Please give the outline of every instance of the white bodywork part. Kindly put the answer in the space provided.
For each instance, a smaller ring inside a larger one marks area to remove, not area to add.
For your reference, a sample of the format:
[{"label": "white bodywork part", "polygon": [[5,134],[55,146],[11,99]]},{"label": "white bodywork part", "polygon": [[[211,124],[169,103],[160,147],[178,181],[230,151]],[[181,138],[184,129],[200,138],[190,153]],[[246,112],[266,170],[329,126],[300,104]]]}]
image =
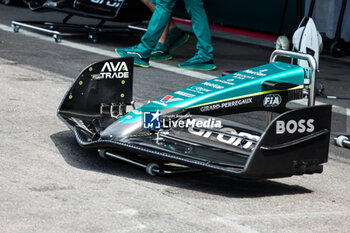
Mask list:
[{"label": "white bodywork part", "polygon": [[[320,50],[322,43],[322,38],[320,34],[317,30],[316,26],[312,18],[304,18],[299,26],[299,27],[295,33],[294,33],[292,41],[293,43],[293,50],[298,52],[305,53],[312,55],[316,59],[317,65],[318,68],[319,66],[319,56]],[[298,65],[307,69],[311,67],[307,64],[307,61],[298,60]],[[308,22],[305,24],[306,20]]]}]

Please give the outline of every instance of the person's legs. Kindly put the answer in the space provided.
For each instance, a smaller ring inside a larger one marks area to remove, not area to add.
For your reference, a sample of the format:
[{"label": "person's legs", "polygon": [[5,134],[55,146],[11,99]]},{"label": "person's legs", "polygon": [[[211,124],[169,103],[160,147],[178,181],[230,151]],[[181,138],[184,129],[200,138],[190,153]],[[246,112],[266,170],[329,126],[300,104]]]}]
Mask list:
[{"label": "person's legs", "polygon": [[158,41],[160,43],[161,43],[165,44],[167,41],[168,34],[169,30],[169,27],[171,19],[169,19],[169,20],[162,34],[162,35]]},{"label": "person's legs", "polygon": [[116,49],[116,51],[120,56],[124,57],[129,56],[134,56],[134,64],[144,67],[150,67],[148,62],[152,51],[156,46],[167,24],[171,14],[172,10],[175,5],[176,0],[158,0],[156,5],[155,10],[151,18],[146,32],[141,39],[141,43],[140,43],[134,48],[130,52],[130,48],[126,49]]},{"label": "person's legs", "polygon": [[155,5],[156,1],[154,0],[140,0],[141,2],[149,8],[152,13],[155,11]]},{"label": "person's legs", "polygon": [[191,18],[193,31],[198,41],[197,45],[198,53],[200,54],[208,60],[214,59],[213,58],[213,48],[211,40],[211,34],[205,9],[204,8],[203,1],[201,0],[184,0],[186,9]]},{"label": "person's legs", "polygon": [[211,70],[216,68],[213,62],[213,48],[211,40],[211,34],[206,13],[203,4],[202,0],[184,0],[186,9],[191,18],[192,22],[192,27],[195,35],[198,41],[196,46],[198,51],[194,57],[185,62],[178,65],[183,68],[194,69],[198,69]]},{"label": "person's legs", "polygon": [[169,30],[170,20],[169,20],[167,25],[164,30],[163,33],[156,46],[152,51],[150,59],[153,60],[170,60],[173,58],[169,52],[169,49],[167,43],[168,34]]},{"label": "person's legs", "polygon": [[[156,47],[152,52],[151,55],[151,60],[168,60],[172,59],[172,55],[171,57],[170,52],[171,51],[185,43],[188,39],[189,38],[189,34],[182,31],[178,29],[171,17],[170,17],[167,25],[161,37],[160,38]],[[154,11],[156,2],[158,0],[141,0],[152,12]]]},{"label": "person's legs", "polygon": [[168,60],[172,59],[170,52],[187,42],[190,36],[189,34],[177,28],[176,24],[174,23],[172,19],[170,19],[167,26],[162,35],[156,47],[152,53],[151,58],[151,60]]},{"label": "person's legs", "polygon": [[172,27],[170,25],[169,27],[169,31],[168,35],[167,42],[169,49],[170,52],[174,50],[182,45],[187,42],[190,36],[189,34],[181,30],[177,27],[170,28]]},{"label": "person's legs", "polygon": [[146,32],[141,39],[141,43],[139,44],[138,48],[143,50],[150,55],[151,51],[156,45],[161,36],[162,35],[165,28],[168,23],[172,10],[175,5],[176,0],[157,0],[157,2],[154,13],[153,14],[150,21]]},{"label": "person's legs", "polygon": [[[170,17],[168,23],[161,36],[159,40],[160,43],[166,43],[168,34],[169,27],[172,28],[176,27],[176,25]],[[155,9],[156,0],[140,0],[141,2],[149,8],[152,13],[156,10]]]}]

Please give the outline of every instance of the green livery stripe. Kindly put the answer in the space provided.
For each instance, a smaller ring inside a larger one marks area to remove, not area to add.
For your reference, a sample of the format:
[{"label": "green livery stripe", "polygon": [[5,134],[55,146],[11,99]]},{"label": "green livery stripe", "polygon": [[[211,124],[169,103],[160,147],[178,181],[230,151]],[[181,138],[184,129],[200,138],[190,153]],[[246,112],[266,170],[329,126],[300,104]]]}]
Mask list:
[{"label": "green livery stripe", "polygon": [[226,99],[210,102],[193,106],[192,106],[186,109],[189,109],[198,107],[212,104],[224,102],[237,99],[249,97],[260,95],[285,91],[287,91],[299,89],[303,89],[304,87],[304,85],[300,85],[293,88],[282,90],[272,90],[255,93],[240,96]]}]

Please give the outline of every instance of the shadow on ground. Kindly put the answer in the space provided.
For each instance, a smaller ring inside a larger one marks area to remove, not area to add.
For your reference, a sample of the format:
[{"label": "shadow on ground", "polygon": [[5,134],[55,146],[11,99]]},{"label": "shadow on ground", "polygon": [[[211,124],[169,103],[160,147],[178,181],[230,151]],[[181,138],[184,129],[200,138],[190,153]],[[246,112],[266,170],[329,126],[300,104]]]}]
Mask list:
[{"label": "shadow on ground", "polygon": [[78,146],[72,131],[63,131],[50,136],[53,141],[67,163],[76,168],[92,171],[104,173],[117,176],[121,176],[144,181],[167,185],[173,187],[201,192],[216,195],[239,198],[251,198],[269,196],[290,195],[310,193],[313,191],[297,185],[289,185],[269,180],[262,180],[256,181],[236,179],[228,176],[204,173],[180,175],[163,177],[159,176],[153,177],[149,176],[144,170],[123,162],[111,159],[105,160],[99,157],[97,151],[93,150],[85,150]]}]

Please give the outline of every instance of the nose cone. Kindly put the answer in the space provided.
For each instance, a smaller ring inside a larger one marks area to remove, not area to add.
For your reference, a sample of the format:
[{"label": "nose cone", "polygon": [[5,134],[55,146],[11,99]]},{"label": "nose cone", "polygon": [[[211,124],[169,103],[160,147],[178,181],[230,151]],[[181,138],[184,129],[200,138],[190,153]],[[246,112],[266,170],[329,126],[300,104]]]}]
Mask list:
[{"label": "nose cone", "polygon": [[106,140],[116,139],[120,139],[129,136],[134,135],[141,131],[142,129],[142,122],[125,123],[117,121],[116,121],[105,129],[102,133],[101,135],[101,139]]}]

